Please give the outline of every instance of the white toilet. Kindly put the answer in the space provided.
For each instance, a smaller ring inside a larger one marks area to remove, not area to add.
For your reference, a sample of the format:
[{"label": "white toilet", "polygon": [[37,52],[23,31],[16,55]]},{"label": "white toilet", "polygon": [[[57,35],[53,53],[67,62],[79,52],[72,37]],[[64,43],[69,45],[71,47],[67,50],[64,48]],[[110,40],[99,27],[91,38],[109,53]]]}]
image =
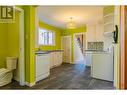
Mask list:
[{"label": "white toilet", "polygon": [[15,57],[7,57],[6,60],[6,68],[1,68],[0,71],[0,86],[3,86],[11,82],[13,77],[13,70],[16,69],[17,63],[17,58]]}]

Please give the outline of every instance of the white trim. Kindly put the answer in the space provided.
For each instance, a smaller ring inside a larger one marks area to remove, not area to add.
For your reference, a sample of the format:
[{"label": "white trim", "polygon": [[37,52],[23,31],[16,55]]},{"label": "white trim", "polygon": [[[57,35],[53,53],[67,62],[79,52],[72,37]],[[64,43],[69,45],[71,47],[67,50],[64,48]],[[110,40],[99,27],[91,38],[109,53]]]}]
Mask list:
[{"label": "white trim", "polygon": [[72,37],[70,36],[62,36],[61,39],[61,50],[62,48],[62,39],[65,37],[70,37],[70,62],[68,63],[72,63]]},{"label": "white trim", "polygon": [[19,79],[20,85],[25,85],[25,68],[24,70],[25,66],[24,55],[25,57],[24,52],[24,10],[20,8],[16,7],[15,6],[15,10],[19,11],[20,13],[20,21],[18,22],[20,22],[19,26],[20,24],[20,29],[19,36],[20,34],[19,39],[19,49],[20,53],[19,58],[19,70],[20,68],[19,74],[20,72],[19,77],[20,75]]},{"label": "white trim", "polygon": [[86,34],[86,32],[82,32],[80,33],[74,33],[73,36],[74,38],[74,35]]},{"label": "white trim", "polygon": [[70,64],[75,64],[75,63],[71,61]]},{"label": "white trim", "polygon": [[25,86],[26,85],[30,87],[34,86],[36,83],[35,82],[31,83],[25,82]]},{"label": "white trim", "polygon": [[[82,32],[80,33],[74,33],[73,36],[73,62],[75,59],[74,60],[75,56],[74,58],[75,54],[74,56],[74,49],[75,51],[74,47],[75,49],[74,43],[74,39],[76,35],[78,35],[85,34],[86,36],[86,32]],[[83,52],[84,54],[84,49]],[[76,62],[78,61],[77,59]],[[73,63],[75,63],[74,61]]]},{"label": "white trim", "polygon": [[38,39],[37,37],[38,41],[37,39],[38,43],[39,48],[41,46],[55,46],[56,44],[56,32],[53,30],[51,30],[41,27],[38,28],[42,30],[46,30],[47,32],[52,33],[53,38],[52,42],[53,40],[53,44],[40,44],[39,41],[39,31],[38,29],[37,35],[38,33]]},{"label": "white trim", "polygon": [[[120,60],[119,58],[120,56],[119,57],[120,51],[119,52],[120,47],[119,44],[115,44],[117,45],[113,45],[115,46],[114,49],[114,53],[116,54],[114,58],[114,79],[113,83],[116,88],[118,89],[119,87],[119,83],[120,79],[119,81],[120,73],[119,75],[120,69],[119,70],[120,64],[120,62],[119,64]],[[114,19],[114,23],[116,26],[117,24],[120,29],[119,25],[120,27],[120,23],[118,18],[120,18],[120,6],[115,6],[115,11],[114,12],[115,16]],[[120,32],[117,34],[120,35],[120,33]],[[119,39],[120,36],[117,38]],[[118,32],[119,30],[120,30],[119,28]]]}]

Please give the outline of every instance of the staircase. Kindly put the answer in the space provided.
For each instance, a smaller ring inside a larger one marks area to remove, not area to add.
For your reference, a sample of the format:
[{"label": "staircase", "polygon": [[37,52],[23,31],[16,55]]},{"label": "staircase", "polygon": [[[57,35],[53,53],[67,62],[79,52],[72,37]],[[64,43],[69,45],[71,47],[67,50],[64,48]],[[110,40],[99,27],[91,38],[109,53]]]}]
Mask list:
[{"label": "staircase", "polygon": [[77,41],[80,49],[82,52],[83,54],[83,45],[80,39],[80,38],[77,37]]},{"label": "staircase", "polygon": [[83,48],[82,41],[81,42],[80,38],[76,37],[74,39],[74,61],[75,63],[79,63],[79,62],[84,60]]}]

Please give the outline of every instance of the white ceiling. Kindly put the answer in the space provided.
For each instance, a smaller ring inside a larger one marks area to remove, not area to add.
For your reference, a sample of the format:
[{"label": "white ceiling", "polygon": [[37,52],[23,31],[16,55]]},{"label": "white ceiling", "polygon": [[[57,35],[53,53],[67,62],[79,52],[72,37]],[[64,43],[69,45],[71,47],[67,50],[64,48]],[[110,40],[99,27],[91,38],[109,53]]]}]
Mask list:
[{"label": "white ceiling", "polygon": [[103,7],[101,6],[39,6],[38,9],[38,14],[39,20],[44,22],[50,25],[51,25],[61,28],[66,28],[66,25],[70,17],[74,17],[73,18],[77,25],[77,27],[83,26],[83,25],[97,22],[102,20],[103,16]]}]

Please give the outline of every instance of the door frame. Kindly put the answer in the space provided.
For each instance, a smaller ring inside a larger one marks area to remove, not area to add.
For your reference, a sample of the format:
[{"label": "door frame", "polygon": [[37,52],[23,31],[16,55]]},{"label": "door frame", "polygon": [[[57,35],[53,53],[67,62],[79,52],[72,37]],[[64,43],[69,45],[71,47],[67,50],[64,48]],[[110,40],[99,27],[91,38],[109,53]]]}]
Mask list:
[{"label": "door frame", "polygon": [[72,37],[70,36],[62,36],[61,39],[61,50],[62,48],[62,39],[68,37],[70,38],[70,62],[68,63],[72,63]]},{"label": "door frame", "polygon": [[19,13],[20,11],[20,18],[19,16],[20,20],[19,23],[20,21],[19,26],[20,27],[19,34],[19,54],[20,52],[19,57],[19,81],[20,85],[23,85],[21,86],[25,85],[25,60],[24,55],[25,57],[24,48],[24,37],[25,39],[24,34],[24,10],[18,7],[14,7],[14,9],[18,11]]},{"label": "door frame", "polygon": [[[74,39],[76,35],[81,35],[82,34],[86,36],[86,33],[84,32],[80,32],[82,33],[74,33],[73,36],[73,45],[74,43]],[[74,51],[75,45],[73,48],[73,59],[74,58],[75,58],[74,55],[75,57]],[[84,54],[84,49],[83,52]],[[74,61],[74,63],[75,63],[75,62]],[[75,60],[75,59],[74,59],[74,60]]]},{"label": "door frame", "polygon": [[126,61],[127,56],[126,58],[127,54],[126,48],[127,44],[126,46],[127,36],[127,34],[125,28],[125,20],[126,18],[125,17],[126,13],[125,12],[126,10],[124,5],[123,4],[120,8],[120,15],[121,13],[120,18],[120,22],[121,20],[120,24],[120,28],[121,26],[120,31],[121,31],[120,34],[120,60],[121,58],[120,63],[120,75],[119,80],[120,78],[120,82],[119,86],[120,84],[120,89],[127,89],[127,84],[126,80],[127,76],[126,73],[127,75],[127,61],[126,63],[127,59]]}]

